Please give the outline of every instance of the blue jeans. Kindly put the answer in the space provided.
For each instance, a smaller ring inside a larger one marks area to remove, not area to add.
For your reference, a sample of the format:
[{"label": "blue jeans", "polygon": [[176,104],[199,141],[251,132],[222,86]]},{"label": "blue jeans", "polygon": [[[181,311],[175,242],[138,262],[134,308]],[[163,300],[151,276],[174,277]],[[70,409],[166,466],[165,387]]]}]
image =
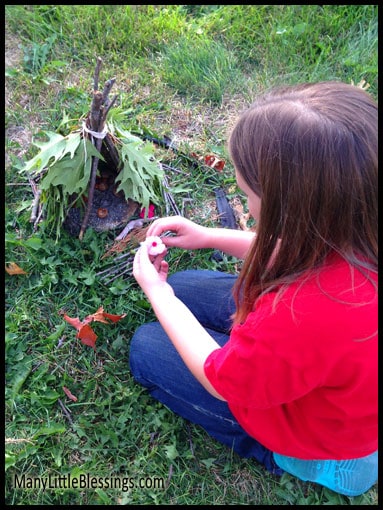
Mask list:
[{"label": "blue jeans", "polygon": [[[139,327],[132,338],[130,349],[130,367],[135,380],[146,388],[155,399],[161,402],[178,415],[204,428],[211,437],[226,445],[242,457],[255,459],[266,467],[269,472],[280,475],[284,472],[275,462],[272,452],[246,433],[236,420],[226,403],[214,397],[195,379],[186,366],[159,323],[155,322],[145,324]],[[169,277],[168,281],[173,288],[177,297],[186,305],[217,343],[222,346],[228,341],[231,322],[230,317],[236,308],[230,292],[237,276],[206,270],[189,270],[176,273]]]}]

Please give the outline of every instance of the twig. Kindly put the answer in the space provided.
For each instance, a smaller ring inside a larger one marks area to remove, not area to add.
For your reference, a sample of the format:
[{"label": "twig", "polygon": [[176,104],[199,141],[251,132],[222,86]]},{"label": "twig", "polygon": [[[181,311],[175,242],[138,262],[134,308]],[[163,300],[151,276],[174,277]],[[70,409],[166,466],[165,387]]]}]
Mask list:
[{"label": "twig", "polygon": [[34,197],[36,197],[38,193],[38,190],[36,184],[32,178],[30,177],[28,177],[29,183],[31,187]]},{"label": "twig", "polygon": [[35,231],[37,227],[37,226],[40,221],[42,214],[43,211],[41,207],[40,210],[36,219],[34,223],[34,227],[33,230]]},{"label": "twig", "polygon": [[103,99],[103,104],[106,105],[107,105],[108,100],[108,96],[112,87],[114,84],[116,80],[116,78],[114,78],[107,80],[107,82],[105,84],[102,97]]},{"label": "twig", "polygon": [[118,96],[119,95],[115,95],[112,100],[107,106],[104,111],[102,117],[102,122],[105,122],[106,118],[107,115],[110,110],[114,104]]},{"label": "twig", "polygon": [[[109,103],[108,95],[116,79],[112,78],[106,82],[103,92],[98,91],[99,76],[102,62],[102,58],[98,57],[95,71],[94,80],[93,100],[92,101],[89,120],[91,130],[95,132],[102,133],[104,129],[107,114],[117,99],[117,95]],[[82,240],[88,224],[90,214],[92,209],[99,158],[93,155],[90,179],[88,189],[88,201],[83,220],[80,228],[79,239]],[[101,138],[94,136],[92,138],[92,143],[100,154],[105,135]],[[112,160],[119,160],[118,155],[111,147],[112,143],[106,142]]]},{"label": "twig", "polygon": [[37,190],[37,191],[32,204],[32,209],[30,218],[30,222],[36,222],[39,215],[38,211],[39,207],[41,192],[41,190]]},{"label": "twig", "polygon": [[169,187],[168,181],[166,176],[164,176],[163,183],[164,188],[163,191],[163,196],[165,201],[166,215],[169,215],[170,211],[170,207],[176,215],[181,215],[181,213],[178,208],[172,194],[167,190],[171,189]]},{"label": "twig", "polygon": [[37,220],[41,215],[41,208],[39,212],[40,197],[41,195],[41,190],[38,189],[35,182],[34,181],[31,177],[28,177],[29,183],[31,187],[34,197],[34,199],[32,203],[32,207],[30,219],[30,222],[34,222],[35,227],[36,226]]},{"label": "twig", "polygon": [[[114,263],[119,260],[121,260],[128,257],[132,255],[131,251],[126,253],[122,253],[122,254],[117,256],[116,258],[115,256]],[[103,270],[102,272],[96,273],[96,275],[98,275],[104,272]]]},{"label": "twig", "polygon": [[135,229],[138,229],[143,227],[145,223],[154,221],[158,217],[153,217],[149,218],[142,218],[136,219],[129,221],[125,227],[121,232],[115,239],[115,241],[117,241],[124,240],[129,233],[130,232]]},{"label": "twig", "polygon": [[[113,274],[117,272],[131,262],[131,260],[126,261],[125,259],[124,261],[117,263],[119,264],[114,264],[113,266],[106,269],[97,273],[96,272],[96,276],[101,276],[100,280],[101,279],[105,279],[104,278]],[[133,258],[133,256],[130,252],[129,254],[125,254],[127,258],[129,257]]]},{"label": "twig", "polygon": [[116,257],[115,257],[114,261],[121,260],[124,258],[126,258],[130,256],[132,256],[134,255],[130,252],[126,252],[128,253],[124,253]]},{"label": "twig", "polygon": [[166,489],[169,486],[171,478],[172,478],[173,472],[173,466],[171,463],[169,467],[168,477],[165,483]]},{"label": "twig", "polygon": [[164,169],[169,170],[176,173],[185,175],[186,176],[190,176],[190,173],[171,166],[164,163],[161,163],[161,165]]},{"label": "twig", "polygon": [[181,215],[181,213],[177,206],[175,201],[171,193],[167,191],[164,191],[163,196],[164,194],[164,199],[166,203],[166,212],[168,216],[171,208],[176,215]]},{"label": "twig", "polygon": [[99,78],[100,71],[102,63],[102,61],[101,57],[98,57],[97,60],[95,72],[94,77],[94,83],[93,90],[96,91],[98,90]]},{"label": "twig", "polygon": [[[99,159],[98,157],[94,156],[92,162],[90,181],[88,193],[88,201],[87,206],[81,226],[79,235],[79,239],[82,240],[87,226],[90,214],[92,208],[96,178],[97,174],[97,170]],[[99,152],[101,147],[102,139],[97,139],[96,144],[96,148]]]},{"label": "twig", "polygon": [[5,438],[5,444],[10,444],[27,443],[25,442],[33,444],[33,441],[29,439],[23,438]]},{"label": "twig", "polygon": [[108,280],[105,280],[104,282],[105,284],[109,284],[119,277],[124,275],[124,274],[128,273],[132,274],[133,264],[133,260],[132,263],[127,265],[126,269],[123,271],[117,274]]},{"label": "twig", "polygon": [[94,131],[101,131],[100,127],[101,113],[101,108],[103,97],[101,92],[97,91],[93,93],[93,98],[91,106],[90,118],[90,122],[91,128]]},{"label": "twig", "polygon": [[61,400],[62,399],[58,399],[58,402],[62,410],[69,422],[72,427],[74,426],[74,424],[69,411],[67,409]]},{"label": "twig", "polygon": [[26,186],[30,185],[30,183],[26,183],[26,182],[24,183],[5,183],[6,186]]}]

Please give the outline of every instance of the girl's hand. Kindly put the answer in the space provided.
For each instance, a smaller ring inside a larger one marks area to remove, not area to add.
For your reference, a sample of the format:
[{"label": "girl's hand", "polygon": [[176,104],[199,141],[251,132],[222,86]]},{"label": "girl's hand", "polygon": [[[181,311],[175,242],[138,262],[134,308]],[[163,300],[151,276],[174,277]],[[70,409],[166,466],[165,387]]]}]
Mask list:
[{"label": "girl's hand", "polygon": [[158,219],[151,224],[147,232],[147,237],[152,236],[160,236],[165,232],[171,232],[176,235],[170,236],[163,236],[161,239],[166,246],[187,249],[192,249],[205,248],[209,234],[209,228],[198,225],[191,221],[181,216],[173,216]]},{"label": "girl's hand", "polygon": [[167,282],[168,268],[168,263],[164,260],[165,252],[154,257],[150,257],[148,253],[148,246],[142,243],[135,256],[133,263],[133,275],[140,286],[149,299],[160,291],[163,292],[174,294],[173,290]]}]

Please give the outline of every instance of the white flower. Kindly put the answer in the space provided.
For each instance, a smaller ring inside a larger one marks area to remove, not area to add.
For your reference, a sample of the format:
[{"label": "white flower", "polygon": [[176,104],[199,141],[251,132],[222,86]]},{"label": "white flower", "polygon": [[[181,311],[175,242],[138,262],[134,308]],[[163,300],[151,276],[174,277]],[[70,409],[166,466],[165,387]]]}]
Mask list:
[{"label": "white flower", "polygon": [[148,254],[152,256],[156,256],[163,253],[166,249],[166,245],[162,242],[161,238],[157,236],[150,236],[146,238],[146,240],[140,245],[146,245],[148,250]]}]

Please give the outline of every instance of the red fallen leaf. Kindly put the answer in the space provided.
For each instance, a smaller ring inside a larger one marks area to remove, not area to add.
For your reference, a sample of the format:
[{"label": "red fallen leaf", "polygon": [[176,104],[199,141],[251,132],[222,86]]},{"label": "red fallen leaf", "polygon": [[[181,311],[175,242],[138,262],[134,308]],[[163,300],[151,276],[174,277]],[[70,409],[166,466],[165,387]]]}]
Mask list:
[{"label": "red fallen leaf", "polygon": [[64,386],[62,388],[64,392],[72,401],[77,402],[78,399],[71,393],[69,389]]},{"label": "red fallen leaf", "polygon": [[225,161],[220,159],[213,155],[207,155],[204,157],[204,161],[206,165],[211,167],[217,170],[218,171],[222,171],[225,165]]},{"label": "red fallen leaf", "polygon": [[95,351],[95,344],[97,337],[92,328],[87,324],[84,324],[80,329],[77,334],[77,338],[79,338],[83,344],[92,347]]},{"label": "red fallen leaf", "polygon": [[215,169],[220,172],[222,171],[225,165],[225,161],[219,158],[212,154],[209,154],[204,156],[200,156],[194,152],[190,152],[190,156],[195,158],[202,162],[206,165],[210,167]]},{"label": "red fallen leaf", "polygon": [[126,314],[119,315],[109,314],[105,312],[104,311],[103,307],[101,306],[94,314],[88,315],[85,320],[85,321],[89,322],[93,320],[94,321],[102,322],[104,323],[108,323],[109,322],[104,319],[107,318],[113,322],[117,322],[126,316]]},{"label": "red fallen leaf", "polygon": [[89,325],[92,321],[100,322],[108,324],[107,318],[114,323],[117,322],[126,316],[126,314],[118,315],[113,314],[109,314],[105,312],[101,305],[98,310],[93,314],[88,315],[82,322],[79,318],[70,318],[66,313],[62,312],[63,318],[78,331],[77,336],[83,344],[92,347],[95,351],[95,344],[97,337],[93,330]]},{"label": "red fallen leaf", "polygon": [[7,264],[5,267],[6,272],[10,275],[18,275],[22,274],[26,275],[27,273],[14,262],[10,262],[7,267]]},{"label": "red fallen leaf", "polygon": [[79,329],[83,326],[83,322],[77,317],[78,318],[70,318],[67,314],[63,313],[63,318],[70,324],[77,329]]},{"label": "red fallen leaf", "polygon": [[126,314],[118,315],[109,314],[104,312],[103,315],[114,323],[117,322],[126,316]]},{"label": "red fallen leaf", "polygon": [[107,323],[107,322],[104,317],[103,307],[101,307],[93,314],[91,314],[86,317],[83,322],[84,325],[93,321],[105,323]]}]

